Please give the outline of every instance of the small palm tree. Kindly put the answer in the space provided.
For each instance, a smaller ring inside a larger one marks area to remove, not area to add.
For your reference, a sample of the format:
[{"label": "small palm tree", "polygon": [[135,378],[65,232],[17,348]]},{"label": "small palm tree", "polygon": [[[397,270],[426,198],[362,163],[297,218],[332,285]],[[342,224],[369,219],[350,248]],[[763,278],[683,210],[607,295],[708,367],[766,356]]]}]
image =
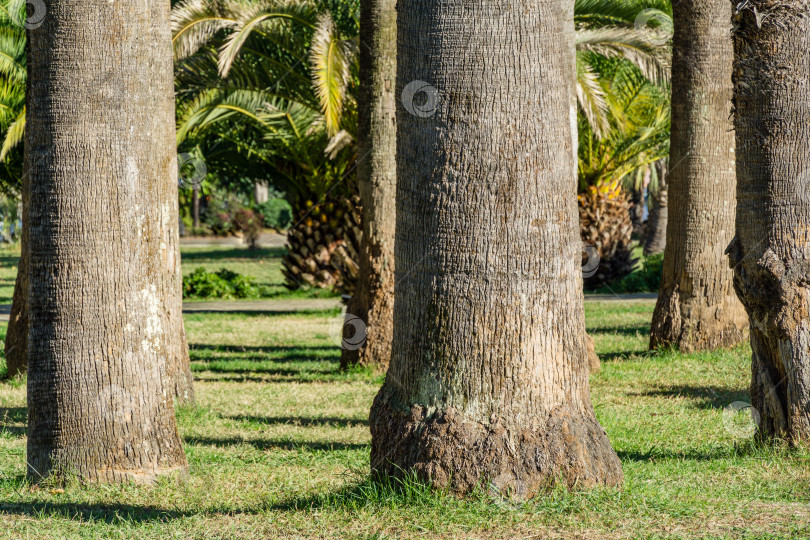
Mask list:
[{"label": "small palm tree", "polygon": [[25,128],[25,88],[26,80],[25,29],[16,22],[24,19],[25,3],[17,0],[10,0],[0,4],[0,142],[0,191],[7,195],[15,195],[19,193],[23,164],[22,148],[21,144]]}]

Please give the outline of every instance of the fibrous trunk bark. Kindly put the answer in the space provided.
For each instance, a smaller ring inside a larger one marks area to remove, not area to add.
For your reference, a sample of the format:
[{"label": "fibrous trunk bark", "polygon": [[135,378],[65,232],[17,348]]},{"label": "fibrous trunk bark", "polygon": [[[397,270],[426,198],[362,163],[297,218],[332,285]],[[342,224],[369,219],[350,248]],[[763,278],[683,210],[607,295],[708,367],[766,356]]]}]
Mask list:
[{"label": "fibrous trunk bark", "polygon": [[150,481],[163,473],[185,470],[186,461],[175,422],[164,307],[168,262],[173,252],[167,227],[177,227],[164,190],[178,179],[174,143],[174,118],[167,103],[173,96],[171,36],[169,30],[169,3],[161,0],[107,2],[100,0],[46,1],[47,15],[40,27],[30,31],[28,63],[30,88],[25,147],[30,165],[29,280],[28,473],[33,480],[74,475],[89,481]]},{"label": "fibrous trunk bark", "polygon": [[737,202],[736,235],[728,249],[734,273],[734,287],[749,316],[752,353],[751,405],[759,412],[759,435],[765,438],[776,437],[806,444],[810,441],[810,79],[810,5],[804,0],[751,0],[734,12],[734,99],[737,152]]},{"label": "fibrous trunk bark", "polygon": [[667,181],[669,206],[673,211],[668,219],[662,281],[651,328],[650,347],[675,346],[684,351],[707,350],[736,345],[746,337],[748,324],[745,311],[733,291],[732,274],[723,252],[732,239],[736,209],[735,144],[731,113],[733,48],[730,33],[731,3],[683,0],[673,4],[674,34],[672,76],[673,83],[670,170]]},{"label": "fibrous trunk bark", "polygon": [[[161,263],[167,276],[163,284],[162,321],[167,342],[169,374],[171,378],[176,400],[181,404],[195,401],[187,341],[182,316],[182,278],[179,248],[179,208],[176,177],[167,175],[157,187],[160,198]],[[30,174],[25,174],[22,180],[22,222],[21,252],[5,346],[5,354],[9,376],[26,372],[28,363],[27,348],[28,331],[29,257],[29,220]],[[167,118],[175,118],[173,93],[153,104],[154,114]],[[198,218],[198,197],[195,201],[195,214]],[[30,167],[26,165],[25,171],[29,171]],[[29,90],[27,100],[32,95]]]},{"label": "fibrous trunk bark", "polygon": [[[366,365],[384,372],[388,368],[391,353],[394,293],[394,255],[396,176],[396,111],[394,94],[396,74],[396,0],[362,0],[360,26],[360,98],[358,104],[358,182],[363,208],[363,232],[359,256],[359,277],[357,287],[347,307],[347,313],[362,320],[365,325],[365,342],[362,347],[343,348],[340,366],[344,369],[354,365]],[[354,327],[346,332],[357,331]]]},{"label": "fibrous trunk bark", "polygon": [[[567,84],[561,86],[570,69],[567,4],[560,0],[483,2],[411,0],[398,3],[398,94],[404,97],[398,110],[396,288],[392,361],[383,386],[375,399],[370,420],[372,436],[371,466],[374,473],[397,476],[408,470],[435,484],[466,494],[482,483],[525,498],[558,480],[573,486],[616,485],[622,480],[621,466],[593,412],[588,389],[588,360],[582,301],[581,256]],[[412,97],[414,83],[421,91]]]}]

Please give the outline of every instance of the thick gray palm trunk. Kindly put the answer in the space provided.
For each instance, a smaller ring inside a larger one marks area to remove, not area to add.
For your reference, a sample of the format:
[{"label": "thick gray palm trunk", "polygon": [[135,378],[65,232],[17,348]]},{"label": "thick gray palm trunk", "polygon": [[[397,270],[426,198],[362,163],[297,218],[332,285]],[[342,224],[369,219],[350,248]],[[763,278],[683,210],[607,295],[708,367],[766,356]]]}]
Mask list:
[{"label": "thick gray palm trunk", "polygon": [[[525,498],[559,479],[570,485],[617,485],[622,479],[620,463],[595,417],[588,390],[588,360],[582,300],[581,258],[567,78],[571,70],[566,2],[559,0],[486,2],[401,0],[398,5],[398,96],[405,92],[405,106],[398,104],[396,266],[397,272],[393,355],[385,382],[371,410],[372,468],[378,474],[399,475],[404,469],[463,493],[486,481]],[[411,101],[409,92],[415,85],[424,89]]]},{"label": "thick gray palm trunk", "polygon": [[[179,211],[177,187],[171,178],[166,178],[160,188],[160,229],[163,235],[161,242],[161,259],[166,278],[163,284],[162,321],[167,342],[168,359],[167,364],[177,402],[181,404],[195,401],[187,341],[182,316],[182,277],[179,248]],[[19,261],[12,306],[4,348],[9,376],[26,372],[28,364],[28,331],[29,257],[29,219],[30,175],[26,174],[22,180],[22,215],[21,256]],[[154,114],[164,118],[174,118],[174,100],[164,100],[153,105]],[[27,91],[27,100],[33,92]],[[30,167],[26,166],[25,170],[29,171]]]},{"label": "thick gray palm trunk", "polygon": [[394,293],[394,256],[396,173],[396,116],[395,95],[397,30],[396,25],[396,0],[362,0],[360,26],[360,97],[358,105],[358,181],[363,207],[363,233],[359,263],[360,273],[357,289],[347,308],[348,313],[360,318],[366,325],[366,339],[362,348],[343,349],[341,363],[343,368],[359,364],[373,367],[383,371],[387,369],[391,353]]},{"label": "thick gray palm trunk", "polygon": [[29,281],[28,469],[30,478],[75,474],[89,481],[149,481],[163,473],[186,469],[186,461],[175,424],[166,329],[165,299],[167,271],[173,256],[169,218],[173,211],[164,207],[167,189],[177,189],[174,138],[172,59],[168,1],[55,0],[46,2],[47,14],[41,27],[29,32],[30,49],[28,58],[30,89],[25,146],[30,164]]},{"label": "thick gray palm trunk", "polygon": [[706,350],[736,345],[746,337],[748,323],[745,311],[733,291],[732,276],[724,251],[732,239],[736,207],[735,144],[731,114],[733,49],[730,32],[731,3],[684,0],[672,4],[675,25],[672,74],[673,85],[670,172],[668,176],[668,218],[662,282],[652,323],[650,347],[676,346],[685,351]]},{"label": "thick gray palm trunk", "polygon": [[728,250],[734,271],[734,286],[749,315],[752,353],[751,400],[760,415],[759,431],[762,437],[780,437],[796,443],[810,441],[810,54],[810,4],[803,0],[788,0],[778,3],[767,0],[752,0],[734,15],[734,96],[737,151],[737,204],[736,235]]}]

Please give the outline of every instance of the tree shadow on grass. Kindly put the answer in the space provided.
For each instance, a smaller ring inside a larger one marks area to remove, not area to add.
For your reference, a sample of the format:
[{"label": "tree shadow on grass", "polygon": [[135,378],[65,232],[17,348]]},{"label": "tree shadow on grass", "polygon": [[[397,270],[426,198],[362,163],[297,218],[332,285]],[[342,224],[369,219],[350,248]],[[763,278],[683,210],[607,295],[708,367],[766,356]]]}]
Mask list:
[{"label": "tree shadow on grass", "polygon": [[639,324],[626,326],[606,326],[600,325],[588,327],[588,333],[594,336],[601,334],[608,336],[617,335],[621,335],[635,337],[640,334],[640,335],[645,336],[649,335],[650,329],[650,323]]},{"label": "tree shadow on grass", "polygon": [[246,248],[236,247],[205,250],[207,249],[195,249],[192,251],[183,250],[181,254],[181,260],[187,262],[217,262],[225,260],[240,259],[251,259],[282,258],[286,253],[286,248],[280,247],[267,247],[250,250]]},{"label": "tree shadow on grass", "polygon": [[[338,368],[328,370],[281,368],[223,368],[206,366],[202,369],[193,369],[194,381],[218,382],[328,382],[351,379],[351,377],[343,372]],[[211,374],[214,376],[203,376],[203,374]]]},{"label": "tree shadow on grass", "polygon": [[370,444],[364,443],[348,443],[313,441],[293,441],[286,439],[245,439],[233,437],[216,438],[212,437],[202,437],[186,436],[185,444],[201,446],[214,446],[219,447],[236,446],[245,444],[250,445],[259,450],[315,451],[341,451],[370,450]]},{"label": "tree shadow on grass", "polygon": [[[0,432],[5,432],[17,436],[22,436],[26,434],[27,414],[27,407],[0,407]],[[10,425],[13,424],[20,424],[24,424],[22,426]]]},{"label": "tree shadow on grass", "polygon": [[[224,357],[219,356],[213,357],[197,357],[192,354],[191,362],[201,364],[243,362],[254,362],[261,363],[266,362],[285,363],[302,362],[306,363],[339,362],[339,355],[321,356],[313,356],[302,354],[297,354],[273,357],[274,356],[257,356],[248,354],[244,355],[237,355],[235,354]],[[226,371],[231,369],[229,367]]]},{"label": "tree shadow on grass", "polygon": [[221,415],[221,418],[239,421],[265,424],[292,425],[303,427],[328,426],[341,427],[351,427],[359,425],[369,425],[368,419],[360,419],[337,417],[312,417],[290,416],[263,416],[241,415]]},{"label": "tree shadow on grass", "polygon": [[603,362],[610,362],[626,360],[633,358],[642,358],[650,356],[649,351],[643,350],[635,350],[633,351],[621,351],[602,353],[598,354],[599,359]]},{"label": "tree shadow on grass", "polygon": [[60,517],[71,521],[92,522],[104,522],[110,524],[130,522],[142,523],[151,522],[164,522],[200,514],[197,512],[186,512],[174,510],[167,510],[152,506],[130,505],[124,504],[80,503],[30,502],[0,502],[0,514],[12,514],[29,516],[39,519],[51,516]]},{"label": "tree shadow on grass", "polygon": [[713,409],[724,408],[733,402],[740,401],[749,402],[750,396],[748,389],[730,389],[726,387],[707,385],[675,385],[672,386],[628,394],[630,396],[655,397],[675,398],[684,397],[692,400],[691,406],[700,409]]},{"label": "tree shadow on grass", "polygon": [[653,448],[648,451],[632,450],[626,451],[618,450],[616,452],[621,461],[648,462],[671,459],[677,460],[708,461],[733,457],[733,448],[716,448],[708,450],[688,449],[681,451],[662,450],[657,448]]},{"label": "tree shadow on grass", "polygon": [[262,354],[275,353],[287,351],[294,351],[300,354],[301,351],[329,351],[338,353],[340,349],[338,345],[319,346],[252,346],[230,345],[221,345],[199,344],[190,343],[189,348],[191,352],[198,351],[209,351],[227,353],[249,353]]}]

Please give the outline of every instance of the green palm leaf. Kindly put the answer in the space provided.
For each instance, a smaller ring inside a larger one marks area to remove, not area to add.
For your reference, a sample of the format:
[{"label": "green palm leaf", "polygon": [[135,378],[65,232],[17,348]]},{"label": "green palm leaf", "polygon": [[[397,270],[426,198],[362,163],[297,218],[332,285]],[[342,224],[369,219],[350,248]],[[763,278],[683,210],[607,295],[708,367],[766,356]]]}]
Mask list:
[{"label": "green palm leaf", "polygon": [[312,67],[312,76],[315,93],[319,101],[325,120],[327,131],[330,137],[336,135],[340,130],[341,118],[346,97],[346,91],[350,75],[350,64],[354,61],[355,53],[349,42],[341,41],[336,34],[335,26],[332,19],[325,13],[319,19],[310,52],[310,60]]}]

